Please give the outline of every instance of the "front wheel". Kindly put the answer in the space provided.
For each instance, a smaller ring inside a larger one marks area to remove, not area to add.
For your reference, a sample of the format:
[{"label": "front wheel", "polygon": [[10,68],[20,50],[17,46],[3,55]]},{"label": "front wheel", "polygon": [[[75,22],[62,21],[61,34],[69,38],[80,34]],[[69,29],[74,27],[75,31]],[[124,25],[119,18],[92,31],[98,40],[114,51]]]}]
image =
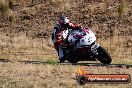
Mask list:
[{"label": "front wheel", "polygon": [[98,54],[97,57],[97,58],[101,63],[106,64],[110,64],[112,62],[112,58],[111,57],[108,53],[103,47],[99,46],[97,49]]}]

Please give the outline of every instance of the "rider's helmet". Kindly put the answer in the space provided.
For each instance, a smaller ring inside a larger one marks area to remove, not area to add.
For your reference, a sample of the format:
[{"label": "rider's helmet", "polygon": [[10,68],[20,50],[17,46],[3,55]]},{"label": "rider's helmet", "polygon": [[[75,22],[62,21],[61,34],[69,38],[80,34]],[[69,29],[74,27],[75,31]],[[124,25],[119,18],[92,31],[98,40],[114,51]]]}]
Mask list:
[{"label": "rider's helmet", "polygon": [[67,28],[69,26],[70,20],[69,21],[68,17],[62,16],[60,16],[58,22],[63,28]]}]

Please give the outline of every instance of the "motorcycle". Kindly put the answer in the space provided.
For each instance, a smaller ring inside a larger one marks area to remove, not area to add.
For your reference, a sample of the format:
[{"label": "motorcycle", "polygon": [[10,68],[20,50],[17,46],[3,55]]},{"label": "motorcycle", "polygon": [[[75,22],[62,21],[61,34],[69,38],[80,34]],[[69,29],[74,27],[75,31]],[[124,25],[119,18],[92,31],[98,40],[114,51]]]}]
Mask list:
[{"label": "motorcycle", "polygon": [[66,30],[62,33],[63,35],[63,37],[66,42],[67,45],[68,43],[68,46],[62,46],[63,50],[64,50],[64,54],[65,60],[66,60],[71,63],[76,63],[80,61],[95,61],[99,60],[101,63],[106,64],[110,64],[112,60],[112,59],[108,52],[102,47],[98,44],[96,42],[96,37],[95,35],[90,29],[86,28],[79,28],[76,30],[72,30],[68,29]]}]

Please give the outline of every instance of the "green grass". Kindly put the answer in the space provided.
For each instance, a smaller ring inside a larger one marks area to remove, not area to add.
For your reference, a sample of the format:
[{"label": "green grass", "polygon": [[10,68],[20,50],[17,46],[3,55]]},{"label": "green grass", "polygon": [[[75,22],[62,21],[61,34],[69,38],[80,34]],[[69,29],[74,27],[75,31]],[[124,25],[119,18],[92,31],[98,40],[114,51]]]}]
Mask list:
[{"label": "green grass", "polygon": [[54,65],[58,65],[58,64],[57,60],[53,60],[49,59],[45,62],[48,64]]}]

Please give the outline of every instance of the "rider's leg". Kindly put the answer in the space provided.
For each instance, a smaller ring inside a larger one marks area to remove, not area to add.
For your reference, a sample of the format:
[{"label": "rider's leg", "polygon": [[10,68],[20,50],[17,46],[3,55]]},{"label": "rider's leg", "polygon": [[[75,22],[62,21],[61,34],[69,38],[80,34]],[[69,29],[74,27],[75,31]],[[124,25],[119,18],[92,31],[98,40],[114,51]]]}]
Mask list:
[{"label": "rider's leg", "polygon": [[62,58],[64,56],[63,51],[61,47],[59,47],[59,58]]},{"label": "rider's leg", "polygon": [[59,45],[55,44],[54,45],[54,46],[58,54],[60,64],[61,63],[65,61],[64,58],[64,54],[63,50]]},{"label": "rider's leg", "polygon": [[64,62],[64,52],[62,48],[60,47],[59,46],[58,54],[60,62],[60,63]]}]

